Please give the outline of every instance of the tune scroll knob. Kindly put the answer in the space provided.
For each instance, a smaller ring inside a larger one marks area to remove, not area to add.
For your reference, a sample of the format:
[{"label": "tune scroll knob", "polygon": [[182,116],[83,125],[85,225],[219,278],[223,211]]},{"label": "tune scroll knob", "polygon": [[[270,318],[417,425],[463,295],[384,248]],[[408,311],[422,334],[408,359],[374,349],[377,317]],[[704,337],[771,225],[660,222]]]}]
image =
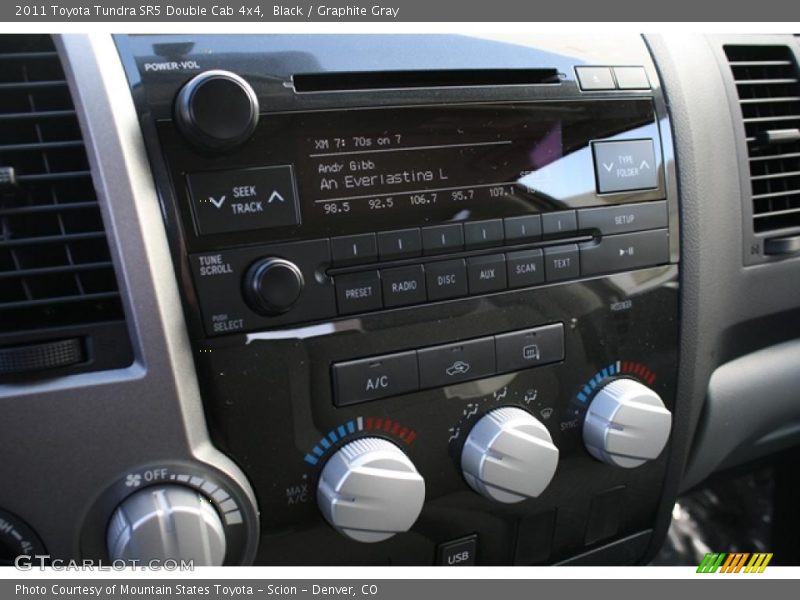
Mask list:
[{"label": "tune scroll knob", "polygon": [[605,463],[625,468],[634,468],[658,457],[666,445],[671,429],[672,416],[657,393],[633,379],[617,379],[605,385],[592,400],[588,408],[583,428],[583,438],[585,446],[592,456]]},{"label": "tune scroll knob", "polygon": [[257,126],[259,118],[259,103],[255,92],[248,82],[234,73],[223,70],[209,70],[197,75],[182,87],[175,100],[174,115],[179,131],[194,145],[209,151],[222,151],[232,149],[250,138]]},{"label": "tune scroll knob", "polygon": [[408,531],[419,517],[425,498],[425,482],[409,458],[395,444],[380,438],[361,438],[347,444],[338,450],[327,462],[321,473],[317,489],[317,503],[324,517],[337,531],[354,540],[371,543],[385,540],[400,532]]},{"label": "tune scroll knob", "polygon": [[516,407],[501,407],[490,412],[482,417],[471,430],[465,442],[461,456],[461,467],[465,480],[477,492],[490,499],[505,503],[514,503],[539,496],[549,484],[556,470],[559,454],[546,427],[528,412]]},{"label": "tune scroll knob", "polygon": [[249,304],[255,311],[265,315],[277,315],[288,311],[298,299],[304,287],[304,280],[302,272],[294,263],[280,258],[270,257],[259,260],[250,267],[245,275],[244,282],[244,294]]},{"label": "tune scroll knob", "polygon": [[227,546],[224,526],[216,510],[204,496],[192,489],[179,485],[164,485],[147,487],[127,497],[114,512],[109,523],[106,539],[109,557],[113,560],[136,561],[142,565],[154,560],[192,560],[197,566],[218,566],[223,564]]}]

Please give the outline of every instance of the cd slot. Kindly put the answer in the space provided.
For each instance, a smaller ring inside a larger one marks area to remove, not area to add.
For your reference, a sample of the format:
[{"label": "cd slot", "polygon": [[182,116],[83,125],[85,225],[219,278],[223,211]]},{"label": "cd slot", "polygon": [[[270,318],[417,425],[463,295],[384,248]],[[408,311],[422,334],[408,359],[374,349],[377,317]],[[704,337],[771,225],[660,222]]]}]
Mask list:
[{"label": "cd slot", "polygon": [[302,73],[293,75],[294,92],[321,92],[412,88],[457,87],[484,86],[561,84],[557,69],[542,68],[544,69],[493,69],[382,71],[312,73]]}]

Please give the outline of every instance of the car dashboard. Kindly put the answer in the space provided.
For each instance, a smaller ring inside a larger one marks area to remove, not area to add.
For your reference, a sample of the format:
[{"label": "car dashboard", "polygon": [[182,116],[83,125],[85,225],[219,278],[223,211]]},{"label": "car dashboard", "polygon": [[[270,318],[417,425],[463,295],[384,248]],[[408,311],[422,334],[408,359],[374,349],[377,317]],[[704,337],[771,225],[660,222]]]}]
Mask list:
[{"label": "car dashboard", "polygon": [[776,455],[800,441],[800,92],[800,39],[792,35],[487,35],[480,37],[448,35],[0,35],[0,223],[0,450],[0,562],[12,564],[18,554],[125,562],[181,558],[208,565],[630,565],[649,563],[662,546],[678,496],[726,469]]}]

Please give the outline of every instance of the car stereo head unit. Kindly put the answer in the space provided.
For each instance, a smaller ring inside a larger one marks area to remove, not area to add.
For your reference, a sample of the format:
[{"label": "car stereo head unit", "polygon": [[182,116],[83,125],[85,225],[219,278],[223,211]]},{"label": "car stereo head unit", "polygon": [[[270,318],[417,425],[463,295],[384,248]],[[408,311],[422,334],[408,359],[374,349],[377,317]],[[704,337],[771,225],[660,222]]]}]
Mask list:
[{"label": "car stereo head unit", "polygon": [[[507,289],[663,263],[669,260],[664,174],[659,125],[651,98],[622,99],[503,102],[261,113],[249,140],[237,150],[214,151],[189,147],[183,131],[168,120],[159,124],[159,135],[167,152],[188,247],[214,249],[190,254],[193,273],[208,335],[296,323]],[[653,231],[624,240],[643,248],[622,254],[596,247],[593,235]],[[425,277],[422,266],[436,255],[431,271],[453,283],[443,288]],[[220,252],[225,247],[277,242],[281,246]],[[486,268],[495,270],[491,281],[472,281]],[[183,87],[201,86],[208,74],[198,75]],[[509,247],[529,254],[496,257]],[[580,252],[586,253],[586,268],[580,272]],[[341,269],[360,265],[357,274]],[[214,71],[216,79],[229,76],[223,71]],[[233,295],[241,281],[242,293]]]},{"label": "car stereo head unit", "polygon": [[117,37],[136,101],[173,251],[210,431],[215,443],[243,468],[258,497],[261,526],[257,562],[272,564],[543,564],[611,551],[617,564],[644,557],[656,514],[669,513],[661,504],[675,396],[678,337],[678,201],[668,116],[657,73],[641,38],[622,36],[610,54],[592,42],[514,43],[449,36],[146,36]]}]

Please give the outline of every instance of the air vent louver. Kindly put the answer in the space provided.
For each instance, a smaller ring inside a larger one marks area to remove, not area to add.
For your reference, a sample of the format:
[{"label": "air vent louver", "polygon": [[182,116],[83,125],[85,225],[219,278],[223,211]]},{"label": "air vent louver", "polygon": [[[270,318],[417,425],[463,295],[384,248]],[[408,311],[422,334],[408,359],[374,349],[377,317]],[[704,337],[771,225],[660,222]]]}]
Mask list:
[{"label": "air vent louver", "polygon": [[50,37],[42,35],[1,35],[0,45],[0,343],[12,333],[122,320],[123,312],[104,228],[74,107],[57,52]]},{"label": "air vent louver", "polygon": [[762,233],[800,227],[800,81],[800,73],[792,51],[788,46],[749,46],[729,45],[724,48],[735,82],[746,134],[751,179],[753,218],[753,232]]}]

